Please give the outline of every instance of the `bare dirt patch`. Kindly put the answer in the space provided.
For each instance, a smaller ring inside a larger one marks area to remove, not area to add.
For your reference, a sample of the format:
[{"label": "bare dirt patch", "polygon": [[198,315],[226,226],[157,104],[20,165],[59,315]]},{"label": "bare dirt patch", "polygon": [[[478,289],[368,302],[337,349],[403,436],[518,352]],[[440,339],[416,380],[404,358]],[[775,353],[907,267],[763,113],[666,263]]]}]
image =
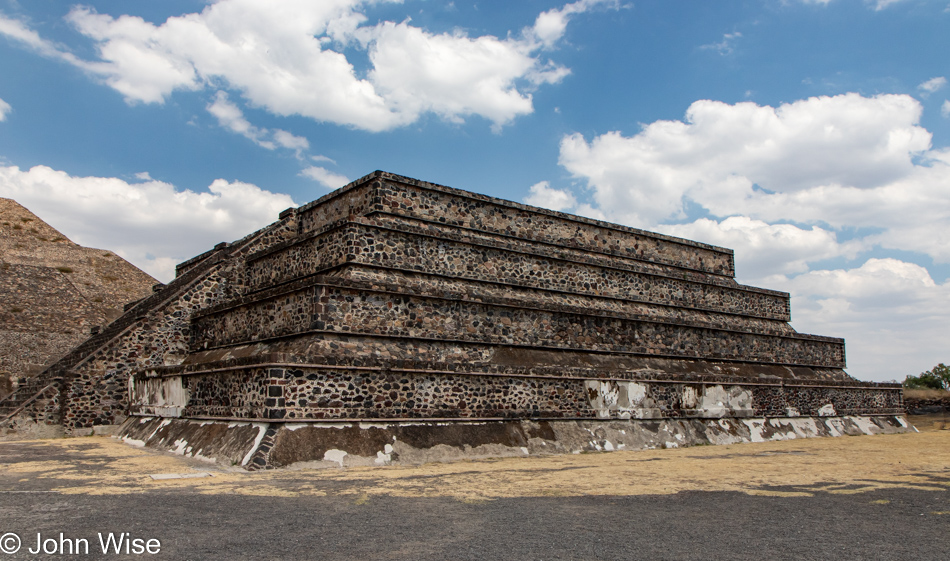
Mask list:
[{"label": "bare dirt patch", "polygon": [[[812,439],[673,449],[434,463],[419,466],[249,472],[126,445],[111,438],[96,437],[0,443],[0,492],[24,491],[103,495],[175,492],[267,496],[310,496],[341,495],[363,500],[380,495],[396,497],[448,497],[463,501],[482,501],[514,497],[623,496],[672,494],[687,491],[735,491],[751,495],[808,496],[818,493],[853,494],[895,488],[945,492],[950,490],[950,430],[940,430],[941,419],[912,418],[921,427],[921,433]],[[153,474],[184,474],[208,471],[212,477],[153,479]]]}]

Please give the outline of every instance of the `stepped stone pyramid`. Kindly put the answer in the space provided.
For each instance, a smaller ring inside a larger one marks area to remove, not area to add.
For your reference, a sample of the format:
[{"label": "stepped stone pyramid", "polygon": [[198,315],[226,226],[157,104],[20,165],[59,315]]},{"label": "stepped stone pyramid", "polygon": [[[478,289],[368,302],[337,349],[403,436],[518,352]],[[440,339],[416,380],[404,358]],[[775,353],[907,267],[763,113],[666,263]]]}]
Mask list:
[{"label": "stepped stone pyramid", "polygon": [[[305,206],[284,211],[273,225],[179,265],[177,279],[108,327],[98,347],[65,369],[68,390],[59,415],[70,432],[126,419],[120,431],[124,438],[256,469],[309,461],[355,464],[431,460],[445,457],[595,450],[906,430],[899,385],[860,382],[846,375],[844,340],[798,333],[789,324],[789,294],[737,284],[731,250],[519,204],[378,171]],[[102,378],[131,380],[126,409],[96,405],[96,388]]]},{"label": "stepped stone pyramid", "polygon": [[6,396],[16,389],[21,381],[33,377],[89,337],[91,330],[113,321],[123,313],[123,305],[151,293],[151,288],[157,281],[110,251],[79,246],[14,200],[0,198],[0,397]]}]

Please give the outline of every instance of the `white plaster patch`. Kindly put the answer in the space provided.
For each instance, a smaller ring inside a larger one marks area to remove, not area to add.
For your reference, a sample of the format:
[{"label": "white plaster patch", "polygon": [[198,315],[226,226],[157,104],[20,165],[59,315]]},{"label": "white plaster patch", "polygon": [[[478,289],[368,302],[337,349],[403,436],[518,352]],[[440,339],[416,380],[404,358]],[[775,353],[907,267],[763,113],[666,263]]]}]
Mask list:
[{"label": "white plaster patch", "polygon": [[776,430],[771,439],[774,440],[788,440],[798,438],[794,428],[795,420],[789,419],[784,421],[777,419],[772,419],[770,423]]},{"label": "white plaster patch", "polygon": [[187,452],[190,452],[191,448],[186,440],[182,439],[177,439],[173,444],[176,448],[172,451],[179,455],[186,455]]},{"label": "white plaster patch", "polygon": [[349,454],[342,450],[335,449],[331,449],[326,451],[324,455],[324,461],[329,461],[337,463],[342,467],[344,463],[344,458]]},{"label": "white plaster patch", "polygon": [[603,446],[604,450],[608,451],[612,451],[615,449],[612,443],[606,440]]},{"label": "white plaster patch", "polygon": [[849,417],[849,420],[855,423],[864,434],[879,434],[881,428],[868,417]]},{"label": "white plaster patch", "polygon": [[750,391],[738,386],[733,386],[728,389],[721,385],[704,386],[700,401],[699,407],[702,411],[703,416],[720,417],[732,416],[735,412],[752,410],[752,395]]},{"label": "white plaster patch", "polygon": [[127,437],[121,437],[120,440],[125,443],[137,447],[145,447],[145,441],[141,440],[134,439]]},{"label": "white plaster patch", "polygon": [[825,417],[828,416],[835,416],[836,412],[833,404],[829,403],[821,407],[818,411],[819,416]]},{"label": "white plaster patch", "polygon": [[599,418],[639,419],[652,417],[653,400],[649,396],[649,385],[635,382],[623,382],[592,380],[585,380],[585,386],[588,392],[591,407],[596,413]]},{"label": "white plaster patch", "polygon": [[520,450],[521,450],[523,454],[528,455],[529,453],[529,451],[527,447],[521,447]]},{"label": "white plaster patch", "polygon": [[763,420],[757,419],[751,420],[743,420],[742,423],[746,425],[750,432],[750,438],[752,442],[763,442],[767,440],[763,435],[763,431],[765,423]]},{"label": "white plaster patch", "polygon": [[790,407],[788,408],[787,409],[787,413],[788,417],[798,417],[801,415],[799,411],[796,408]]},{"label": "white plaster patch", "polygon": [[824,420],[825,425],[829,427],[833,436],[842,436],[846,434],[846,428],[844,422],[841,418],[835,417],[830,417]]},{"label": "white plaster patch", "polygon": [[684,386],[682,394],[682,406],[685,408],[696,408],[699,403],[699,394],[694,386]]},{"label": "white plaster patch", "polygon": [[190,398],[190,392],[184,385],[180,376],[164,378],[152,378],[142,379],[130,378],[131,401],[133,405],[137,405],[150,410],[154,414],[161,416],[179,416],[181,409],[188,405]]},{"label": "white plaster patch", "polygon": [[364,430],[369,429],[378,429],[383,430],[390,429],[391,425],[375,423],[359,423],[359,428]]},{"label": "white plaster patch", "polygon": [[792,425],[800,437],[808,438],[809,437],[815,437],[819,435],[819,430],[816,419],[810,417],[797,418]]},{"label": "white plaster patch", "polygon": [[243,459],[241,465],[246,466],[258,448],[265,434],[266,430],[266,425],[262,424],[254,424],[255,427],[258,428],[258,433],[252,445],[247,453]]}]

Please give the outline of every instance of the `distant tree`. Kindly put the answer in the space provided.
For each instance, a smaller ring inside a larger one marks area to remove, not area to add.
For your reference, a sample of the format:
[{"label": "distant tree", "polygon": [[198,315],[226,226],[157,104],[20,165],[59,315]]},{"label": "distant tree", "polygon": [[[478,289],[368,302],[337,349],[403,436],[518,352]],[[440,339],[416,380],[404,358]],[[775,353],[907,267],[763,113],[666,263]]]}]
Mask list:
[{"label": "distant tree", "polygon": [[946,389],[950,390],[950,368],[944,364],[940,363],[929,371],[922,372],[919,376],[908,375],[903,383],[904,387],[910,389]]}]

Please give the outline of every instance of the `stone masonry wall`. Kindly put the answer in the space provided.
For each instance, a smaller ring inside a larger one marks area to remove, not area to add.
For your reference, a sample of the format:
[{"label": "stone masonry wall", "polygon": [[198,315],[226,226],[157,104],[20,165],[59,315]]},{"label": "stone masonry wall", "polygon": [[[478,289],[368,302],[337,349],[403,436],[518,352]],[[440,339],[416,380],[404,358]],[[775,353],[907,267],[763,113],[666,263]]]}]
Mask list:
[{"label": "stone masonry wall", "polygon": [[236,296],[244,290],[244,257],[249,253],[284,240],[296,230],[295,216],[291,216],[235,244],[231,258],[215,266],[191,285],[183,288],[173,286],[163,289],[170,292],[168,302],[154,309],[131,325],[120,337],[101,348],[70,373],[67,388],[67,398],[63,412],[64,424],[68,431],[95,425],[107,425],[121,422],[127,414],[129,401],[129,377],[132,372],[143,368],[179,364],[184,360],[188,350],[191,331],[190,321],[194,313]]},{"label": "stone masonry wall", "polygon": [[465,297],[470,300],[510,301],[515,300],[529,307],[539,307],[553,310],[579,308],[598,313],[651,320],[697,325],[767,334],[796,334],[795,330],[785,321],[738,315],[603,296],[593,296],[555,290],[519,288],[515,299],[511,286],[488,281],[472,281],[413,272],[408,273],[382,267],[349,264],[335,272],[334,277],[363,282],[375,287],[392,286],[403,287],[411,293],[436,295],[450,297]]},{"label": "stone masonry wall", "polygon": [[320,233],[338,224],[343,220],[353,219],[375,209],[379,201],[374,184],[365,184],[358,187],[332,193],[320,198],[297,209],[297,236]]},{"label": "stone masonry wall", "polygon": [[[307,419],[491,419],[506,418],[647,419],[697,417],[770,417],[846,415],[897,412],[901,406],[900,388],[761,384],[700,384],[676,382],[647,382],[539,376],[476,375],[348,369],[344,367],[317,368],[269,367],[164,378],[166,383],[184,386],[187,399],[180,414],[185,417],[300,420]],[[137,403],[134,410],[149,415],[148,403]]]},{"label": "stone masonry wall", "polygon": [[190,330],[189,320],[192,313],[217,301],[223,287],[222,278],[218,275],[209,275],[161,309],[154,311],[126,331],[120,339],[98,351],[71,374],[68,385],[68,395],[64,416],[64,425],[68,430],[97,425],[115,424],[125,419],[128,406],[128,379],[131,372],[143,368],[180,363],[187,353]]},{"label": "stone masonry wall", "polygon": [[[732,251],[725,249],[639,230],[555,212],[474,194],[443,186],[383,173],[376,180],[344,192],[340,196],[356,197],[355,190],[372,189],[372,210],[396,214],[453,226],[478,230],[585,250],[601,252],[653,262],[661,263],[728,276],[734,276]],[[325,198],[301,209],[301,233],[307,233],[327,222],[308,218],[307,214],[326,206]]]},{"label": "stone masonry wall", "polygon": [[[442,240],[448,240],[520,253],[526,253],[573,262],[624,269],[650,275],[666,276],[678,279],[737,288],[737,282],[731,277],[673,265],[642,260],[626,256],[557,245],[539,240],[516,238],[501,234],[463,229],[435,222],[429,222],[410,217],[381,212],[376,212],[366,216],[353,218],[349,221],[385,230],[394,230]],[[782,293],[751,287],[741,287],[747,290],[755,290],[763,292]]]},{"label": "stone masonry wall", "polygon": [[328,285],[309,287],[235,308],[221,309],[196,317],[193,323],[193,350],[235,344],[314,330],[427,339],[444,339],[497,344],[607,352],[615,352],[844,368],[844,344],[840,339],[801,335],[787,336],[764,335],[683,325],[674,325],[587,314],[582,310],[554,312],[520,307],[516,304],[470,302],[461,298],[444,298],[343,286],[343,280]]},{"label": "stone masonry wall", "polygon": [[609,264],[603,259],[585,258],[593,264],[533,254],[538,248],[495,248],[411,233],[380,229],[356,223],[350,223],[339,228],[262,255],[252,257],[247,267],[250,287],[262,288],[289,281],[345,263],[369,264],[393,269],[437,273],[455,278],[495,282],[516,286],[597,295],[785,321],[789,319],[788,295],[783,293],[685,280],[665,275],[645,274],[626,267],[630,264],[614,258]]}]

